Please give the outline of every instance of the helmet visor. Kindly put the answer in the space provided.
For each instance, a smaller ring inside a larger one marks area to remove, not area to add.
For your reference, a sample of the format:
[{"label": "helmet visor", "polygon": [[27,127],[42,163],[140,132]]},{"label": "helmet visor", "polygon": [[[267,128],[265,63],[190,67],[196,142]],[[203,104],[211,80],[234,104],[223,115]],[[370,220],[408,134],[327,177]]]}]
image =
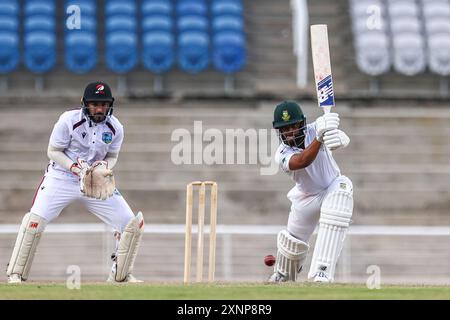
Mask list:
[{"label": "helmet visor", "polygon": [[304,120],[294,124],[281,127],[278,131],[279,133],[280,140],[285,144],[292,147],[296,147],[300,148],[304,146],[303,145],[305,138],[305,134],[306,124]]}]

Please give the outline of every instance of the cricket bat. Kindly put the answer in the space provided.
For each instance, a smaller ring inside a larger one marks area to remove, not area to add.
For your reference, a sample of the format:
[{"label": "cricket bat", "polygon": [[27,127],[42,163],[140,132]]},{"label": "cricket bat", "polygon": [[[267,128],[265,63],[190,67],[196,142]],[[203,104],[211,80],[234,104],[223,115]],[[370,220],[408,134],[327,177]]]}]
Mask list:
[{"label": "cricket bat", "polygon": [[311,35],[311,43],[313,66],[318,102],[319,107],[323,108],[324,113],[330,113],[331,107],[335,106],[333,83],[332,79],[330,55],[328,38],[327,25],[321,24],[316,25],[311,25],[310,29]]}]

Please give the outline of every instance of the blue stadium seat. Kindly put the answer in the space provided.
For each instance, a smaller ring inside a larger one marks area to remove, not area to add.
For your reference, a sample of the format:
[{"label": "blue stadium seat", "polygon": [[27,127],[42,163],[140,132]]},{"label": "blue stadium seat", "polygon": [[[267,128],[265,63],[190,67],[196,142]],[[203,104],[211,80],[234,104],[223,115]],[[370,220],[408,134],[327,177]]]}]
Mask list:
[{"label": "blue stadium seat", "polygon": [[178,16],[185,15],[207,15],[208,13],[208,9],[205,1],[203,0],[179,0],[177,3],[176,7],[176,11],[178,15]]},{"label": "blue stadium seat", "polygon": [[137,37],[135,33],[125,32],[110,32],[106,37],[106,63],[109,69],[117,73],[125,73],[129,71],[135,67],[137,63],[138,56],[137,55]]},{"label": "blue stadium seat", "polygon": [[31,71],[35,73],[43,73],[47,72],[53,68],[56,62],[56,39],[55,16],[56,11],[55,0],[26,0],[24,7],[24,54],[24,62],[26,67]]},{"label": "blue stadium seat", "polygon": [[49,17],[45,15],[40,15],[38,16],[32,16],[26,19],[24,23],[24,28],[25,32],[42,31],[46,31],[53,32],[55,29],[55,23],[54,19],[49,19]]},{"label": "blue stadium seat", "polygon": [[55,4],[54,0],[28,0],[25,5],[25,9],[24,10],[25,16],[40,15],[54,15],[55,13]]},{"label": "blue stadium seat", "polygon": [[33,72],[38,73],[43,73],[48,71],[54,67],[56,60],[56,40],[55,35],[48,32],[38,32],[30,32],[25,34],[24,47],[25,48],[24,57],[26,67]]},{"label": "blue stadium seat", "polygon": [[16,33],[8,32],[0,32],[0,73],[3,74],[11,72],[15,70],[18,64],[20,58],[19,51],[19,39]]},{"label": "blue stadium seat", "polygon": [[107,32],[112,31],[124,31],[135,32],[137,27],[137,22],[134,16],[114,16],[112,17],[107,19],[106,22],[106,30]]},{"label": "blue stadium seat", "polygon": [[173,65],[175,57],[174,48],[174,34],[171,32],[162,32],[158,31],[156,32],[148,32],[144,34],[143,41],[143,48],[142,57],[145,68],[152,72],[157,73],[162,73],[168,71]]},{"label": "blue stadium seat", "polygon": [[177,26],[178,32],[193,31],[201,31],[208,32],[209,26],[209,21],[205,16],[189,15],[179,16],[177,22]]},{"label": "blue stadium seat", "polygon": [[211,7],[211,11],[213,16],[217,16],[226,14],[229,15],[235,15],[242,16],[243,12],[243,7],[241,1],[237,0],[214,0]]},{"label": "blue stadium seat", "polygon": [[178,40],[178,63],[183,70],[190,73],[197,73],[202,71],[208,67],[209,63],[209,37],[207,33],[201,32],[184,32],[179,35]]},{"label": "blue stadium seat", "polygon": [[80,7],[82,17],[84,18],[88,16],[91,17],[95,17],[96,15],[97,8],[96,4],[96,0],[67,0],[65,4],[65,8],[66,8],[65,12],[68,12],[66,11],[69,5],[76,5]]},{"label": "blue stadium seat", "polygon": [[106,2],[105,11],[105,15],[110,17],[114,15],[135,15],[136,13],[136,4],[132,1],[110,0]]},{"label": "blue stadium seat", "polygon": [[93,32],[94,33],[96,32],[97,22],[97,21],[94,17],[84,16],[81,20],[81,28],[80,30]]},{"label": "blue stadium seat", "polygon": [[0,13],[1,15],[12,16],[17,16],[19,12],[19,5],[17,1],[15,0],[10,0],[8,1],[1,1],[0,4]]},{"label": "blue stadium seat", "polygon": [[222,15],[220,16],[214,17],[212,21],[212,26],[213,32],[231,31],[242,32],[243,32],[244,28],[242,17],[231,15]]},{"label": "blue stadium seat", "polygon": [[109,0],[105,2],[106,40],[106,45],[105,54],[107,67],[114,72],[119,73],[125,73],[130,71],[136,66],[138,59],[138,51],[136,7],[136,0],[125,1],[113,0]]},{"label": "blue stadium seat", "polygon": [[18,18],[15,16],[0,15],[0,32],[3,31],[7,31],[16,32],[18,31],[19,21],[18,23]]},{"label": "blue stadium seat", "polygon": [[96,66],[97,62],[97,49],[96,36],[92,32],[76,31],[71,31],[66,35],[65,40],[65,64],[68,69],[73,72],[81,74],[87,72],[91,70]]},{"label": "blue stadium seat", "polygon": [[171,17],[163,15],[151,15],[153,16],[148,16],[143,18],[142,21],[142,29],[144,32],[151,31],[168,31],[172,32],[173,28],[173,20]]},{"label": "blue stadium seat", "polygon": [[65,38],[65,49],[64,60],[66,68],[72,72],[79,74],[85,73],[90,71],[96,66],[98,61],[97,44],[97,38],[96,34],[97,26],[97,9],[96,0],[66,0],[65,4],[66,12],[68,7],[72,5],[80,6],[81,20],[81,24],[80,29],[66,29]]},{"label": "blue stadium seat", "polygon": [[171,0],[143,0],[141,8],[142,8],[142,14],[144,17],[148,15],[159,14],[171,15],[173,12],[173,8]]},{"label": "blue stadium seat", "polygon": [[246,60],[246,56],[245,41],[243,34],[235,32],[222,32],[215,35],[213,39],[213,63],[216,69],[222,72],[227,73],[231,73],[236,72],[242,69],[245,64]]}]

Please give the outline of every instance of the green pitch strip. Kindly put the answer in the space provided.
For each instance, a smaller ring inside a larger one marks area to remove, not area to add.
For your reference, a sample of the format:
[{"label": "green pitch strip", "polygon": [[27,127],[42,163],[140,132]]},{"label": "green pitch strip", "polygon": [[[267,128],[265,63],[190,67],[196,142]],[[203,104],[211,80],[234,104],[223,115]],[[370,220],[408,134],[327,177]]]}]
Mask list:
[{"label": "green pitch strip", "polygon": [[14,285],[0,284],[0,299],[60,299],[64,300],[71,299],[81,299],[85,300],[94,299],[125,299],[174,300],[183,299],[194,300],[198,299],[227,300],[250,300],[307,299],[311,300],[322,299],[347,299],[351,300],[358,299],[371,300],[384,299],[388,300],[397,299],[422,299],[450,300],[450,291],[448,286],[383,286],[379,289],[370,290],[363,285],[347,284],[336,284],[328,285],[309,283],[287,284],[260,284],[242,283],[205,285],[201,284],[184,285],[178,284],[123,284],[119,285],[111,284],[82,284],[80,289],[67,289],[65,284],[53,283],[25,283],[27,284]]}]

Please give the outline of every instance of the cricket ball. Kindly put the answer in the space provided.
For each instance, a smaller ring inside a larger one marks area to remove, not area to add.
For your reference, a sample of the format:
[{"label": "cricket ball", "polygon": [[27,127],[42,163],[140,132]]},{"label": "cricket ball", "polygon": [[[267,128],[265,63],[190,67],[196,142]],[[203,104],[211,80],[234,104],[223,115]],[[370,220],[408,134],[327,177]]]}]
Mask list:
[{"label": "cricket ball", "polygon": [[264,262],[266,266],[273,266],[276,260],[274,256],[272,255],[267,255],[266,257],[265,255]]}]

